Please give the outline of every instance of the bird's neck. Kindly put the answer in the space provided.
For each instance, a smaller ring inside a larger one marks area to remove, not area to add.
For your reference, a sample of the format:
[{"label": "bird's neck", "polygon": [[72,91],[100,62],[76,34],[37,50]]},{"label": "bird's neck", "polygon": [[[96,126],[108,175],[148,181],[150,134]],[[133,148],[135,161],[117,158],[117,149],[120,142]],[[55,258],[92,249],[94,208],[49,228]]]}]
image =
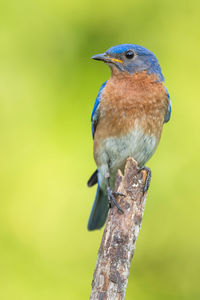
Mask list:
[{"label": "bird's neck", "polygon": [[160,82],[159,78],[157,74],[149,74],[145,71],[140,72],[131,74],[127,72],[123,72],[116,68],[112,68],[114,69],[111,69],[111,76],[110,80],[123,80],[135,82],[145,82],[143,81],[152,82]]}]

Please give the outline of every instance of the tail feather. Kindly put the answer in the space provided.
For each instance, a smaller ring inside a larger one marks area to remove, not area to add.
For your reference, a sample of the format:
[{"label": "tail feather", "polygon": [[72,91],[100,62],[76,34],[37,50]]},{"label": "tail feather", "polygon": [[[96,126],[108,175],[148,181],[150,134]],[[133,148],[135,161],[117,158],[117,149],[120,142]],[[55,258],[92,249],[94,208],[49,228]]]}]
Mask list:
[{"label": "tail feather", "polygon": [[92,187],[94,185],[98,182],[98,170],[96,170],[91,176],[88,181],[87,183],[88,187]]},{"label": "tail feather", "polygon": [[95,198],[90,215],[87,228],[91,231],[91,230],[100,229],[104,224],[106,220],[109,208],[107,196],[103,192],[99,187],[99,184],[97,187],[97,190]]}]

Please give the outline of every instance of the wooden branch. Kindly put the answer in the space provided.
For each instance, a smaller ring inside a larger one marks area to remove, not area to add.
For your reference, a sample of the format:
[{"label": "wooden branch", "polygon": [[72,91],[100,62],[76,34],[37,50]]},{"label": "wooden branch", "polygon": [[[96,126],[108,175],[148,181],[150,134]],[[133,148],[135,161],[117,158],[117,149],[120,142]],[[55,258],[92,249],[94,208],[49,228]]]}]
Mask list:
[{"label": "wooden branch", "polygon": [[125,213],[121,213],[116,207],[112,207],[109,212],[99,251],[98,254],[97,261],[92,283],[92,290],[90,300],[120,300],[124,299],[126,290],[131,262],[134,253],[136,242],[142,222],[146,197],[146,193],[143,195],[143,190],[147,173],[145,170],[139,171],[137,164],[132,158],[128,158],[125,166],[124,177],[119,169],[117,174],[115,191],[125,194],[125,197],[118,197],[117,201]]}]

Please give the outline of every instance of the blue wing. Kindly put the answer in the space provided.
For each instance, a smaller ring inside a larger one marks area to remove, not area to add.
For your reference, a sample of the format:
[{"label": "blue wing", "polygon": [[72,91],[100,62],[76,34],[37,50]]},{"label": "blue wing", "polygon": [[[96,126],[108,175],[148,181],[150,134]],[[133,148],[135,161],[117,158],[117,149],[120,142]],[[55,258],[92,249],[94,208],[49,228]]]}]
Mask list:
[{"label": "blue wing", "polygon": [[164,123],[166,123],[170,120],[171,114],[171,102],[169,94],[167,88],[165,87],[166,92],[168,97],[168,110],[166,114],[165,115],[164,119]]},{"label": "blue wing", "polygon": [[96,128],[98,122],[99,114],[99,101],[100,103],[102,93],[106,85],[107,81],[103,83],[98,93],[93,109],[91,117],[92,129],[92,135],[94,139],[94,136]]}]

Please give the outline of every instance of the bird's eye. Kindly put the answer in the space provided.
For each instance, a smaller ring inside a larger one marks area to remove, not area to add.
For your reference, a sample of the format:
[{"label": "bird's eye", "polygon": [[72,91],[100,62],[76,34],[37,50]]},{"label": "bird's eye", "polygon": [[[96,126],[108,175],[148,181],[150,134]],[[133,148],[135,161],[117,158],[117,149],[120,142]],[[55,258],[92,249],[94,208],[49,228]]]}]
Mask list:
[{"label": "bird's eye", "polygon": [[128,59],[132,59],[134,56],[134,52],[132,50],[128,50],[125,54],[126,58]]}]

